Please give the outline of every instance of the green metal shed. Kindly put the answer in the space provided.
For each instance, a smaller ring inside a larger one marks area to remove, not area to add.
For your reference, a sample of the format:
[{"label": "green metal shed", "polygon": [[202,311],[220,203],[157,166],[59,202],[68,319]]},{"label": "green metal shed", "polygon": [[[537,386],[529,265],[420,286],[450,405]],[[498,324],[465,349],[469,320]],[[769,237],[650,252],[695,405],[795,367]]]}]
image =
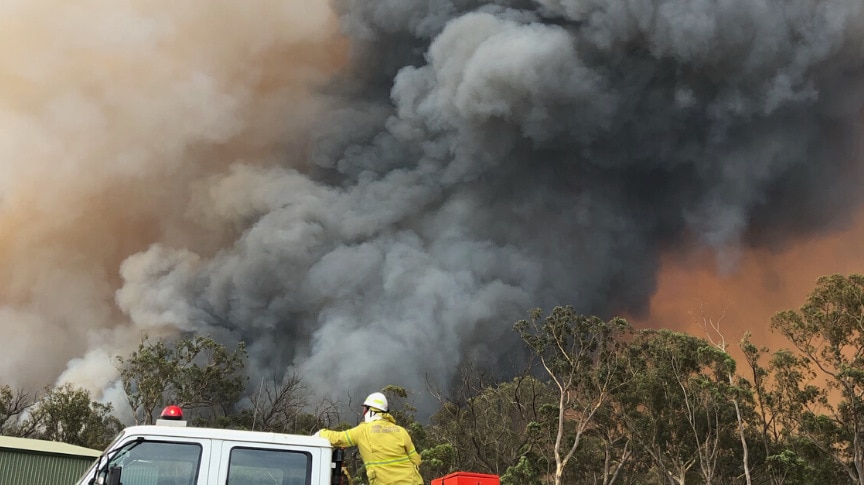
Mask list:
[{"label": "green metal shed", "polygon": [[64,443],[4,436],[0,436],[0,484],[17,485],[73,485],[101,453],[100,451]]}]

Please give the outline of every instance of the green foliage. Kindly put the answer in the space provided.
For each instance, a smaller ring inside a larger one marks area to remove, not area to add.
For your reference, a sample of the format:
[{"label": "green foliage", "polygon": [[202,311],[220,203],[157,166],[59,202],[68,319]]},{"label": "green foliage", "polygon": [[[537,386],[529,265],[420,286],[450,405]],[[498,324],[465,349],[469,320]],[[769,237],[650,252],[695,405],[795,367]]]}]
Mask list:
[{"label": "green foliage", "polygon": [[728,376],[734,369],[734,364],[727,354],[704,340],[676,332],[647,330],[640,332],[630,347],[627,383],[616,396],[622,404],[628,433],[641,449],[645,449],[653,467],[662,476],[674,477],[675,481],[684,482],[695,479],[710,483],[721,475],[731,477],[740,474],[741,470],[728,454],[728,450],[739,448],[736,414],[732,398],[738,398],[740,404],[746,401],[746,390],[730,386]]},{"label": "green foliage", "polygon": [[[758,348],[745,337],[741,346],[753,377],[752,387],[756,402],[754,411],[749,421],[751,433],[761,446],[750,448],[755,452],[754,471],[772,483],[788,485],[819,483],[846,483],[848,478],[839,466],[807,436],[806,429],[815,430],[822,426],[816,424],[823,420],[812,411],[828,400],[824,388],[811,384],[815,375],[807,358],[783,349],[770,353],[767,348]],[[767,367],[761,366],[760,359],[766,355],[770,356]]]},{"label": "green foliage", "polygon": [[539,485],[542,483],[540,479],[541,471],[537,469],[533,461],[526,456],[521,456],[516,464],[507,468],[506,472],[500,477],[500,481],[501,485]]},{"label": "green foliage", "polygon": [[457,450],[451,443],[441,443],[424,449],[421,453],[422,462],[420,470],[422,475],[427,482],[434,478],[446,476],[456,470]]},{"label": "green foliage", "polygon": [[119,433],[123,426],[118,419],[111,414],[113,406],[92,401],[88,391],[76,388],[69,384],[58,387],[46,389],[45,393],[34,405],[28,419],[29,423],[36,431],[32,437],[45,440],[56,441],[97,449],[103,449]]},{"label": "green foliage", "polygon": [[380,391],[386,396],[389,408],[388,413],[392,415],[400,425],[407,427],[411,423],[415,421],[416,408],[410,404],[408,391],[402,387],[394,385],[387,385]]},{"label": "green foliage", "polygon": [[[551,423],[544,459],[553,467],[554,484],[562,483],[568,464],[576,455],[584,452],[579,448],[587,434],[593,433],[597,426],[597,420],[611,402],[613,395],[622,384],[621,378],[626,376],[621,370],[625,363],[623,349],[632,329],[624,319],[614,318],[607,322],[595,316],[577,314],[572,306],[560,306],[554,308],[550,315],[544,317],[540,309],[531,310],[529,319],[516,322],[514,328],[528,347],[536,356],[557,392],[557,415]],[[612,468],[623,465],[624,455],[608,458],[616,463]]]},{"label": "green foliage", "polygon": [[[771,327],[785,336],[800,354],[800,358],[788,353],[778,353],[772,362],[777,376],[777,390],[771,397],[785,407],[777,406],[787,419],[786,428],[803,436],[818,450],[831,457],[858,483],[864,482],[864,442],[859,438],[864,432],[864,326],[864,275],[843,276],[836,274],[819,278],[816,288],[798,312],[785,310],[772,317]],[[813,384],[814,368],[827,384],[825,388]]]},{"label": "green foliage", "polygon": [[517,322],[514,328],[528,347],[540,358],[548,374],[559,387],[569,384],[580,384],[579,379],[591,379],[582,372],[598,365],[605,364],[604,360],[612,357],[616,347],[630,330],[630,326],[622,319],[615,319],[605,322],[597,317],[579,314],[570,306],[560,306],[554,308],[551,314],[544,318],[541,310],[535,309],[530,312],[530,319]]},{"label": "green foliage", "polygon": [[226,348],[209,337],[197,336],[176,340],[173,345],[161,340],[153,342],[145,335],[136,350],[127,357],[117,356],[115,360],[128,401],[135,414],[136,423],[154,423],[155,412],[168,404],[178,405],[191,412],[186,418],[198,424],[216,421],[221,416],[227,415],[239,399],[245,387],[246,379],[240,372],[245,365],[246,351],[242,341],[234,352],[229,352]]}]

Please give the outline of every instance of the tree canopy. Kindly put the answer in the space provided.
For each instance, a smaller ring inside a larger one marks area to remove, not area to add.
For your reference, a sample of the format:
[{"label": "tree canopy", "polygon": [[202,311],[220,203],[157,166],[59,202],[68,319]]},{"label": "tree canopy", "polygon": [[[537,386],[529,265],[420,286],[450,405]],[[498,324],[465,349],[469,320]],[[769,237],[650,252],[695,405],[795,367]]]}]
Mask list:
[{"label": "tree canopy", "polygon": [[246,378],[241,372],[245,365],[246,351],[242,341],[235,351],[231,352],[208,336],[194,336],[169,342],[161,340],[153,342],[145,335],[142,339],[137,350],[126,356],[116,356],[116,363],[128,402],[134,413],[136,423],[153,424],[157,412],[170,403],[198,413],[189,416],[200,421],[212,421],[218,417],[229,415],[245,389]]}]

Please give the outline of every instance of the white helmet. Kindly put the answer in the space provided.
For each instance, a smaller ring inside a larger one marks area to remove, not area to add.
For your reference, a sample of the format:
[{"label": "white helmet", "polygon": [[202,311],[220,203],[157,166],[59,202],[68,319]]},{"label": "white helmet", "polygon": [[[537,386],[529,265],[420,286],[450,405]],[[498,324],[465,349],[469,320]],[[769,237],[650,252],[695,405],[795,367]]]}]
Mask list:
[{"label": "white helmet", "polygon": [[386,397],[381,392],[376,392],[369,395],[364,401],[363,405],[384,412],[388,412],[388,403]]}]

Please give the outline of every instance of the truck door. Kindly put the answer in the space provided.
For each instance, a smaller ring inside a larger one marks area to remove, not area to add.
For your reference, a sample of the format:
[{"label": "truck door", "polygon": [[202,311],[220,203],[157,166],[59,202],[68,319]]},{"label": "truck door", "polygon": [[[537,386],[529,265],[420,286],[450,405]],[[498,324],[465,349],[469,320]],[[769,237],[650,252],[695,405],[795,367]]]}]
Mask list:
[{"label": "truck door", "polygon": [[209,476],[209,462],[211,454],[210,440],[161,436],[156,438],[131,437],[128,441],[119,443],[114,447],[115,451],[108,462],[101,464],[92,483],[99,484],[107,483],[108,472],[113,468],[119,468],[121,473],[121,484],[126,485],[207,485]]},{"label": "truck door", "polygon": [[219,461],[218,485],[309,485],[320,483],[320,471],[315,469],[314,464],[321,455],[313,456],[313,450],[286,445],[225,441],[222,443]]}]

